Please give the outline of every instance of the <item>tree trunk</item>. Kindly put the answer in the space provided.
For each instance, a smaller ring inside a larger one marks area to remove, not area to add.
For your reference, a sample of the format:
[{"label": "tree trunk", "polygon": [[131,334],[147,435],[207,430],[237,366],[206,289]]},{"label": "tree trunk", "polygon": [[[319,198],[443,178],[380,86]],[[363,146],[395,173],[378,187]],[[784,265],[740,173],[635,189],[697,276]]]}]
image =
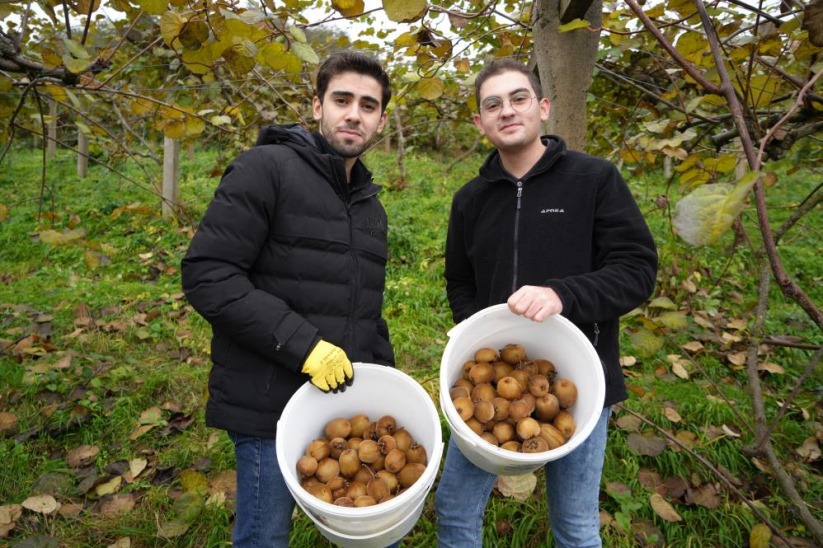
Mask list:
[{"label": "tree trunk", "polygon": [[84,179],[87,175],[88,165],[88,139],[83,130],[78,128],[77,133],[77,176]]},{"label": "tree trunk", "polygon": [[178,198],[179,162],[179,156],[180,146],[178,142],[168,137],[164,137],[164,144],[163,176],[162,187],[162,216],[167,217],[172,216],[175,212],[177,206]]},{"label": "tree trunk", "polygon": [[551,108],[548,131],[565,139],[569,148],[582,151],[586,148],[587,106],[586,101],[597,57],[602,14],[602,0],[594,0],[586,13],[586,19],[590,24],[590,29],[578,29],[563,33],[559,33],[561,5],[561,0],[538,0],[536,7],[536,17],[533,29],[535,53],[544,96],[551,100]]},{"label": "tree trunk", "polygon": [[58,115],[57,102],[53,100],[49,100],[49,117],[47,129],[46,157],[49,159],[53,158],[56,152],[57,136],[57,121]]}]

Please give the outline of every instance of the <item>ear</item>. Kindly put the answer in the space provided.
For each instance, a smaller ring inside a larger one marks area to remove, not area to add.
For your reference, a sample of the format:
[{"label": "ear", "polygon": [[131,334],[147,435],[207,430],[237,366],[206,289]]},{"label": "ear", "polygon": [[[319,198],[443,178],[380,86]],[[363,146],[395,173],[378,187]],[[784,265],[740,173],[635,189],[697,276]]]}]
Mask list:
[{"label": "ear", "polygon": [[382,132],[383,129],[387,121],[388,117],[388,113],[389,112],[385,111],[381,114],[380,120],[377,127],[377,131],[378,133]]},{"label": "ear", "polygon": [[476,113],[475,115],[474,113],[473,119],[474,123],[478,130],[481,136],[485,136],[485,132],[481,121],[480,115]]},{"label": "ear", "polygon": [[323,110],[322,104],[317,96],[313,96],[312,103],[313,114],[314,120],[318,122],[322,119]]},{"label": "ear", "polygon": [[547,122],[549,118],[551,104],[549,98],[542,98],[539,103],[540,109],[540,117],[542,122]]}]

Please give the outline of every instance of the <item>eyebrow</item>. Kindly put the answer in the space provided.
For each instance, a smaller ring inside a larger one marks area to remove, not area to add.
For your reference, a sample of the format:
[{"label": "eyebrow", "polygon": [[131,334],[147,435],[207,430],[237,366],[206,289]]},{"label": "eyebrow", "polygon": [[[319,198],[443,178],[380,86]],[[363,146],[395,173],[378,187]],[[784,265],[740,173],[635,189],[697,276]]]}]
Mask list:
[{"label": "eyebrow", "polygon": [[[529,88],[523,87],[522,87],[509,92],[509,97],[522,92],[530,92]],[[487,99],[494,98],[500,98],[497,96],[492,95],[484,98],[481,102],[485,102]]]},{"label": "eyebrow", "polygon": [[[354,93],[346,91],[332,91],[331,94],[334,97],[338,97],[351,99],[355,98]],[[380,106],[380,101],[372,96],[365,95],[360,98],[361,100],[375,105],[376,106]]]}]

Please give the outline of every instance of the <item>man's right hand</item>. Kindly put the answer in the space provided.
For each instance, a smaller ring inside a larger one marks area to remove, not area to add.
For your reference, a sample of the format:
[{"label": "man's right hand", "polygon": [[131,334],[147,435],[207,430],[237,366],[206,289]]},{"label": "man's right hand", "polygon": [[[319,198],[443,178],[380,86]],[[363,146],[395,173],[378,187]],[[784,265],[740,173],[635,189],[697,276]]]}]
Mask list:
[{"label": "man's right hand", "polygon": [[310,376],[311,383],[324,392],[331,392],[345,391],[346,387],[352,385],[354,374],[353,367],[346,354],[342,349],[321,339],[309,354],[302,368],[302,372]]},{"label": "man's right hand", "polygon": [[510,296],[507,302],[509,309],[516,314],[522,315],[531,320],[537,322],[541,322],[551,315],[562,313],[563,305],[556,292],[551,287],[531,286],[526,285],[520,288]]}]

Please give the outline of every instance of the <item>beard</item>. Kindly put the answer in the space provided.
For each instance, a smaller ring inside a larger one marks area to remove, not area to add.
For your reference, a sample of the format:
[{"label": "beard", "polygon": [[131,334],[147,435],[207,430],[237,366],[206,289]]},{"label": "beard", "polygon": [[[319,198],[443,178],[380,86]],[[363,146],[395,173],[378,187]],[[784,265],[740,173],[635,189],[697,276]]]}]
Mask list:
[{"label": "beard", "polygon": [[[340,136],[334,132],[334,128],[330,126],[323,120],[321,120],[321,133],[326,139],[332,149],[339,155],[344,158],[355,158],[360,156],[373,143],[376,134],[366,138],[361,142],[359,142],[344,136]],[[354,129],[362,132],[362,128],[349,128]]]}]

